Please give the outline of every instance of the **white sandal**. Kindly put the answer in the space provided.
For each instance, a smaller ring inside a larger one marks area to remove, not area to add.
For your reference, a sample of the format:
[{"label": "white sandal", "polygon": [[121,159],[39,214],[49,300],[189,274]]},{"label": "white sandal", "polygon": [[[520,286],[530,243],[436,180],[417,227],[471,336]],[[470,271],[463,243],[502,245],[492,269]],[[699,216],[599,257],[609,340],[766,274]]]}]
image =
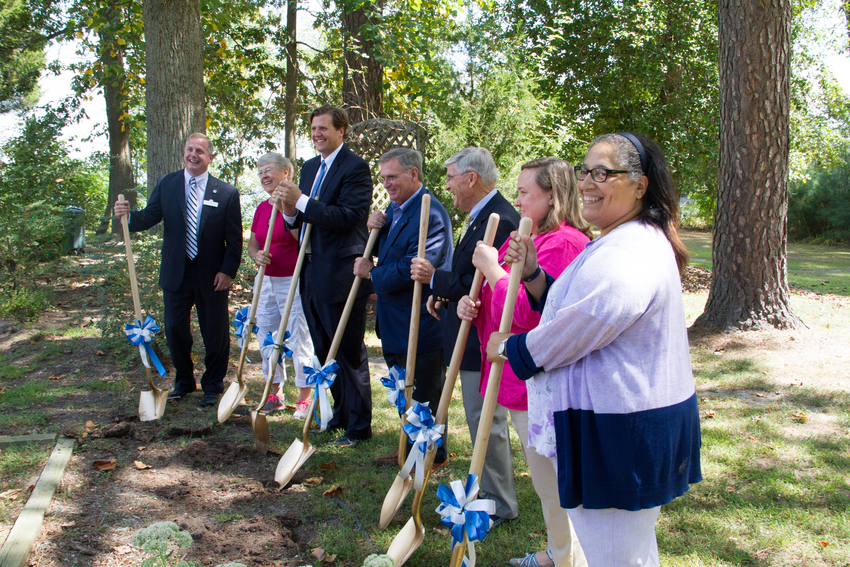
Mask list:
[{"label": "white sandal", "polygon": [[[537,552],[531,552],[533,553],[528,553],[522,558],[516,558],[510,559],[509,564],[512,567],[541,567],[536,557]],[[551,552],[547,548],[546,555],[550,561],[554,562]]]}]

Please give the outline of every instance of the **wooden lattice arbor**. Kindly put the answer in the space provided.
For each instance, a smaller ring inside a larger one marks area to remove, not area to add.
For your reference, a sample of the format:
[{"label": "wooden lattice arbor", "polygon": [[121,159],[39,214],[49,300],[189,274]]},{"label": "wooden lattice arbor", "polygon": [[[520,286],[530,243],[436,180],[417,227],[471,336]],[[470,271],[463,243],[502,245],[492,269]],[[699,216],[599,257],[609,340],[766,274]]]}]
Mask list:
[{"label": "wooden lattice arbor", "polygon": [[378,158],[391,149],[402,147],[415,149],[424,155],[428,139],[428,134],[425,126],[411,122],[400,122],[383,119],[369,119],[355,124],[349,128],[347,144],[352,151],[367,161],[373,176],[374,187],[372,209],[382,211],[389,205],[389,197],[379,179]]}]

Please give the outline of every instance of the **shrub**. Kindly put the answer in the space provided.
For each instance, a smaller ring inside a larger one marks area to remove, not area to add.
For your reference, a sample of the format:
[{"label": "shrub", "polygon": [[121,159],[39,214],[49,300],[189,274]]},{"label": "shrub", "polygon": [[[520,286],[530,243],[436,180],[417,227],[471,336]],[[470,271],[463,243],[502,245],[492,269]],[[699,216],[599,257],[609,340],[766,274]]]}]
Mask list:
[{"label": "shrub", "polygon": [[844,159],[837,167],[811,169],[807,178],[790,183],[789,210],[788,216],[790,236],[798,240],[841,241],[846,242],[850,240],[850,154],[846,154]]}]

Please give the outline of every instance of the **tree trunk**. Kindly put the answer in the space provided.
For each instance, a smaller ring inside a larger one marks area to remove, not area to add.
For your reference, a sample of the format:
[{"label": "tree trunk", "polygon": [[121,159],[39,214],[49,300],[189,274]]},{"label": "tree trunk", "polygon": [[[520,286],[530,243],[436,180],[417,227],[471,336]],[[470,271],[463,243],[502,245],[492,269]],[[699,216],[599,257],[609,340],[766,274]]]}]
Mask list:
[{"label": "tree trunk", "polygon": [[285,97],[285,154],[295,165],[297,158],[296,129],[296,119],[298,111],[297,100],[298,61],[297,57],[296,30],[296,24],[298,0],[287,0],[287,16],[286,33],[287,43],[286,47],[287,59]]},{"label": "tree trunk", "polygon": [[795,328],[800,322],[790,306],[786,255],[787,235],[791,25],[792,21],[790,0],[720,0],[719,11],[720,131],[720,164],[713,246],[712,283],[705,311],[693,325],[721,329],[726,332],[770,327]]},{"label": "tree trunk", "polygon": [[[112,215],[112,207],[120,193],[127,199],[133,208],[137,203],[134,173],[132,165],[129,123],[123,121],[122,116],[126,108],[126,97],[122,93],[125,81],[124,62],[124,50],[122,46],[114,44],[113,38],[102,34],[99,39],[103,52],[100,58],[104,72],[104,89],[110,158],[109,163],[109,175],[108,196],[104,218],[107,222],[101,225],[105,229],[111,218],[111,233],[120,234],[122,230],[119,219]],[[114,6],[114,0],[110,0],[106,6],[117,16]]]},{"label": "tree trunk", "polygon": [[203,77],[203,37],[200,18],[199,0],[144,0],[146,74],[145,81],[147,140],[147,189],[149,195],[160,176],[183,168],[182,157],[185,141],[192,132],[206,132],[205,115],[205,95]]},{"label": "tree trunk", "polygon": [[382,91],[383,75],[383,66],[378,57],[378,46],[369,36],[364,26],[372,25],[371,16],[380,16],[384,2],[376,2],[364,8],[359,8],[350,12],[343,12],[342,16],[343,32],[347,40],[344,55],[343,90],[342,94],[343,104],[348,110],[350,122],[353,124],[371,118],[380,118],[383,110],[383,95]]}]

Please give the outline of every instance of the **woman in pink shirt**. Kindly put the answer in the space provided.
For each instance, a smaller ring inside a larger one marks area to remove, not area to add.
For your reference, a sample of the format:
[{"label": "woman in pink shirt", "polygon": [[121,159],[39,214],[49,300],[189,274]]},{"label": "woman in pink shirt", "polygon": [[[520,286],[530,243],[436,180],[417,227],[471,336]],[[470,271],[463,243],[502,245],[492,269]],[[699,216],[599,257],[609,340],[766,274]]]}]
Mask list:
[{"label": "woman in pink shirt", "polygon": [[[258,266],[267,265],[257,310],[258,337],[261,345],[269,332],[277,332],[290,288],[291,279],[297,261],[298,245],[297,239],[287,230],[281,212],[279,212],[273,230],[271,247],[267,256],[263,251],[268,234],[272,205],[268,199],[259,204],[254,215],[248,249],[250,256]],[[303,367],[312,363],[313,346],[301,305],[300,295],[297,287],[292,291],[296,294],[287,327],[291,337],[289,344],[293,352],[293,366],[295,370],[295,383],[299,390],[294,417],[304,419],[310,403],[311,389],[307,384]],[[288,159],[277,153],[267,153],[258,160],[259,177],[264,190],[271,195],[276,187],[284,180],[292,180],[293,166]],[[278,364],[275,370],[272,390],[267,402],[259,412],[265,414],[285,407],[282,395],[278,395],[284,369]],[[263,357],[263,370],[265,377],[269,375],[269,361]]]},{"label": "woman in pink shirt", "polygon": [[[592,235],[588,224],[581,215],[580,197],[571,165],[561,159],[550,157],[534,160],[523,165],[517,182],[518,196],[514,204],[522,216],[532,219],[532,237],[538,252],[539,265],[554,277],[560,275],[571,261],[582,252]],[[557,476],[552,460],[539,454],[528,446],[528,406],[525,382],[518,379],[506,362],[502,375],[497,401],[509,410],[514,427],[517,431],[535,490],[540,498],[547,527],[548,550],[529,554],[525,558],[511,560],[511,565],[526,567],[548,567],[552,565],[577,567],[586,565],[583,554],[572,530],[568,514],[559,504]],[[466,295],[459,303],[457,315],[475,323],[482,345],[481,395],[485,393],[491,365],[484,350],[491,333],[498,330],[506,299],[510,268],[501,262],[509,244],[507,240],[499,251],[480,242],[473,257],[473,263],[486,277],[476,306]],[[540,313],[532,310],[525,297],[525,287],[520,285],[511,333],[524,332],[535,328],[540,320]]]}]

